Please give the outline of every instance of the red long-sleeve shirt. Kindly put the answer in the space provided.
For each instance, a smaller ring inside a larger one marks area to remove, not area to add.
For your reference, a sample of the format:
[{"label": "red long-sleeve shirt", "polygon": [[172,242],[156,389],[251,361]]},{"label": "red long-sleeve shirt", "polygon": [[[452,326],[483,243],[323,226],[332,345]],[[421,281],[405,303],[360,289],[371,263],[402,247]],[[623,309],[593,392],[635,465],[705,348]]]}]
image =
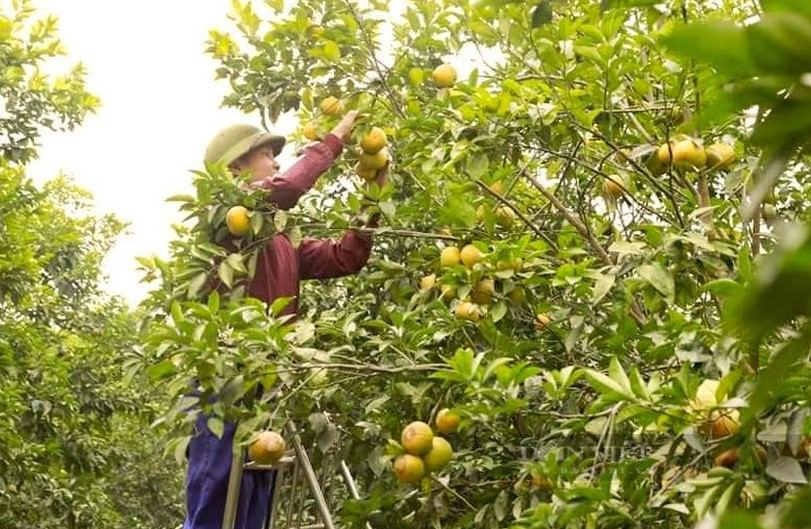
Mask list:
[{"label": "red long-sleeve shirt", "polygon": [[[279,233],[272,237],[261,251],[254,276],[247,289],[249,295],[262,300],[269,304],[281,297],[293,297],[292,301],[283,309],[282,314],[296,314],[301,280],[333,278],[357,273],[367,262],[371,252],[372,236],[348,229],[339,240],[319,240],[305,237],[296,249],[285,234]],[[325,172],[341,152],[343,147],[341,139],[329,133],[323,141],[306,148],[303,156],[286,171],[262,181],[261,187],[269,191],[268,200],[282,209],[291,209],[303,194],[312,188],[319,176]]]}]

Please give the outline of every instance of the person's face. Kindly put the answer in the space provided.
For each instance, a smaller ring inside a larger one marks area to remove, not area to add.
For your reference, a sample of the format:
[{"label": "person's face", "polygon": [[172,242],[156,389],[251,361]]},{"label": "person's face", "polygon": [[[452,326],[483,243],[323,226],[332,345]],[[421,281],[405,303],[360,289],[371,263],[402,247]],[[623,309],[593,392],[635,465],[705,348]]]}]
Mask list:
[{"label": "person's face", "polygon": [[233,167],[237,173],[247,170],[251,172],[249,177],[251,182],[260,181],[273,176],[278,173],[279,165],[275,159],[274,150],[269,146],[263,146],[253,150],[234,162]]}]

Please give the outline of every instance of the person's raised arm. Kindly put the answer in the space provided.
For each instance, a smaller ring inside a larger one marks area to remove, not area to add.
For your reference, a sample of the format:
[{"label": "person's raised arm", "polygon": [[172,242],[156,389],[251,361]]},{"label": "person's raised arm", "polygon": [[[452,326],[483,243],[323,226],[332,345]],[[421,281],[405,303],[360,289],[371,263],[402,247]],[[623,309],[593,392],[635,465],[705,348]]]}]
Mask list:
[{"label": "person's raised arm", "polygon": [[[360,271],[369,259],[373,242],[372,235],[355,229],[345,231],[340,240],[328,239],[324,240],[312,239],[304,239],[298,249],[300,261],[302,279],[324,279],[344,276],[354,274]],[[379,170],[375,181],[381,188],[387,183],[389,164]],[[364,227],[373,228],[377,227],[379,220],[379,214],[374,213]]]},{"label": "person's raised arm", "polygon": [[327,170],[342,151],[344,143],[349,137],[358,112],[353,110],[348,112],[342,119],[323,140],[304,149],[303,156],[287,170],[254,183],[251,187],[258,187],[268,191],[268,201],[283,209],[290,209],[295,206],[301,196],[311,189],[319,177]]}]

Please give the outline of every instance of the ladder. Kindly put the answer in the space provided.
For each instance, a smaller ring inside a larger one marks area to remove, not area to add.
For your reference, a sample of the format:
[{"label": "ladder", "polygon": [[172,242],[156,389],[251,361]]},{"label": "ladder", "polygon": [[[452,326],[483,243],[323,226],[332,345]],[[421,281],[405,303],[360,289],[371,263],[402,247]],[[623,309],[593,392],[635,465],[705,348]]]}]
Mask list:
[{"label": "ladder", "polygon": [[[252,461],[244,462],[242,449],[234,452],[230,473],[222,529],[233,529],[236,518],[243,472],[262,472],[275,471],[271,483],[271,494],[265,528],[275,529],[279,519],[279,504],[283,491],[287,499],[284,528],[289,529],[295,526],[299,529],[336,529],[324,489],[328,488],[331,498],[334,490],[332,486],[333,476],[329,464],[322,465],[320,476],[315,471],[300,438],[297,428],[291,421],[285,426],[286,433],[285,437],[291,439],[292,447],[277,463],[270,465],[260,465]],[[302,473],[316,508],[319,522],[302,525],[301,517],[304,511],[304,498],[299,495]],[[346,463],[341,459],[338,464],[343,482],[352,498],[360,499],[356,484]],[[292,476],[287,470],[292,465]],[[332,457],[330,462],[334,464],[336,457]],[[366,529],[372,529],[367,522]],[[284,481],[290,475],[289,482]],[[332,452],[324,458],[335,454]],[[299,510],[294,510],[298,504]]]}]

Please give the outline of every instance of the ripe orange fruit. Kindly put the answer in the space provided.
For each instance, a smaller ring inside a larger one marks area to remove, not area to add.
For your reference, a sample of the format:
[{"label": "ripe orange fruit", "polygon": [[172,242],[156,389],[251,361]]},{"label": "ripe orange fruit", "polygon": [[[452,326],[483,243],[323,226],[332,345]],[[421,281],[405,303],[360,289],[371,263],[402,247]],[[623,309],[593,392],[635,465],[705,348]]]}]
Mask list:
[{"label": "ripe orange fruit", "polygon": [[739,430],[739,424],[738,420],[739,414],[738,410],[730,410],[732,411],[718,412],[714,412],[710,435],[711,439],[719,439],[736,434]]},{"label": "ripe orange fruit", "polygon": [[538,473],[533,473],[531,476],[531,482],[533,487],[543,492],[549,491],[553,488],[553,484],[545,475]]},{"label": "ripe orange fruit", "polygon": [[378,170],[374,169],[365,167],[359,162],[355,164],[354,169],[355,173],[367,182],[372,181],[376,178]]},{"label": "ripe orange fruit", "polygon": [[714,459],[714,466],[718,466],[722,467],[731,468],[738,462],[739,458],[739,453],[737,448],[731,448],[717,455]]},{"label": "ripe orange fruit", "polygon": [[456,83],[457,73],[453,66],[449,64],[442,64],[434,69],[432,76],[435,85],[439,88],[447,88],[452,86]]},{"label": "ripe orange fruit", "polygon": [[420,290],[426,290],[430,289],[435,285],[436,279],[436,274],[431,274],[421,278],[420,283]]},{"label": "ripe orange fruit", "polygon": [[493,279],[481,279],[476,285],[473,291],[470,295],[472,301],[480,305],[489,305],[492,301],[492,297],[495,292],[495,284]]},{"label": "ripe orange fruit", "polygon": [[417,483],[421,480],[425,473],[425,467],[421,458],[411,454],[404,454],[397,457],[393,466],[396,477],[401,483],[413,484]]},{"label": "ripe orange fruit", "polygon": [[359,165],[364,168],[378,170],[384,167],[388,160],[388,154],[387,149],[384,148],[373,154],[362,152],[359,156]]},{"label": "ripe orange fruit", "polygon": [[407,425],[403,430],[401,434],[401,442],[403,447],[409,454],[418,455],[423,455],[431,449],[434,435],[429,425],[421,421],[414,421]]},{"label": "ripe orange fruit", "polygon": [[483,255],[481,251],[475,246],[471,244],[468,244],[461,249],[460,256],[461,261],[466,267],[470,268],[474,265],[480,261]]},{"label": "ripe orange fruit", "polygon": [[511,207],[502,205],[496,209],[496,217],[497,223],[503,227],[507,228],[511,227],[514,223],[517,216],[515,212]]},{"label": "ripe orange fruit", "polygon": [[462,418],[456,413],[447,408],[443,408],[438,413],[435,419],[435,424],[436,428],[440,433],[447,434],[455,433]]},{"label": "ripe orange fruit", "polygon": [[441,267],[446,268],[455,266],[460,263],[461,254],[460,249],[454,246],[444,247],[441,252],[440,259],[440,263]]},{"label": "ripe orange fruit", "polygon": [[384,131],[378,127],[374,127],[360,140],[360,146],[365,153],[374,154],[381,150],[387,143],[387,137]]},{"label": "ripe orange fruit", "polygon": [[501,180],[495,182],[489,186],[490,191],[498,195],[502,195],[503,193],[503,184]]},{"label": "ripe orange fruit", "polygon": [[321,100],[319,106],[320,110],[325,114],[331,116],[337,116],[342,114],[344,110],[344,105],[340,100],[333,96],[328,96]]},{"label": "ripe orange fruit", "polygon": [[233,206],[226,212],[226,226],[231,234],[237,237],[241,237],[245,235],[249,232],[251,224],[247,209],[242,206]]},{"label": "ripe orange fruit", "polygon": [[706,155],[706,162],[708,167],[718,169],[728,169],[735,160],[735,151],[733,147],[725,143],[715,143],[705,149]]},{"label": "ripe orange fruit", "polygon": [[551,318],[547,314],[543,313],[537,313],[536,316],[535,329],[541,330],[547,327],[551,322]]},{"label": "ripe orange fruit", "polygon": [[429,451],[422,458],[426,470],[431,471],[439,470],[446,466],[451,460],[453,453],[450,443],[445,438],[434,436],[432,440],[432,445]]},{"label": "ripe orange fruit", "polygon": [[481,317],[481,313],[477,305],[466,301],[457,304],[454,310],[454,314],[457,319],[466,319],[474,322],[479,321]]},{"label": "ripe orange fruit", "polygon": [[248,449],[248,454],[251,459],[259,464],[275,464],[284,454],[286,447],[285,441],[278,433],[271,431],[262,431],[258,436],[255,441],[251,443]]},{"label": "ripe orange fruit", "polygon": [[304,137],[312,141],[317,141],[321,139],[319,134],[317,125],[313,122],[309,122],[305,124],[302,130]]},{"label": "ripe orange fruit", "polygon": [[701,145],[691,139],[686,139],[675,144],[672,149],[673,164],[681,168],[691,168],[700,169],[706,165],[707,157],[705,152]]},{"label": "ripe orange fruit", "polygon": [[516,286],[507,294],[507,298],[514,303],[519,304],[525,301],[526,297],[525,289],[521,286]]},{"label": "ripe orange fruit", "polygon": [[486,209],[484,205],[482,204],[477,208],[476,213],[476,218],[478,222],[482,222],[484,220],[486,213]]}]

